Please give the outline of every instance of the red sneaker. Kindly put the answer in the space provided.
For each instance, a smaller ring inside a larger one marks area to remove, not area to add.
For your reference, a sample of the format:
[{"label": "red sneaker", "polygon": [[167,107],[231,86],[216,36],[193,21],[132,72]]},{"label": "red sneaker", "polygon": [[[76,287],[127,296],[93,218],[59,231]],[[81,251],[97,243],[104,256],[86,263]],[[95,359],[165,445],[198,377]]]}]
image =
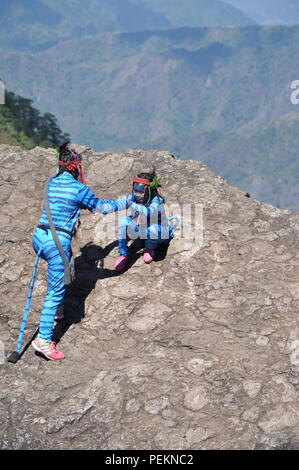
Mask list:
[{"label": "red sneaker", "polygon": [[145,249],[143,256],[144,262],[148,264],[152,262],[154,259],[154,250],[152,249]]},{"label": "red sneaker", "polygon": [[60,360],[65,358],[64,354],[63,353],[58,351],[56,343],[54,341],[44,340],[41,338],[37,337],[32,343],[33,348],[44,355],[47,358],[51,360]]},{"label": "red sneaker", "polygon": [[128,256],[126,256],[120,255],[117,260],[115,267],[115,268],[116,271],[120,271],[124,269],[128,259]]}]

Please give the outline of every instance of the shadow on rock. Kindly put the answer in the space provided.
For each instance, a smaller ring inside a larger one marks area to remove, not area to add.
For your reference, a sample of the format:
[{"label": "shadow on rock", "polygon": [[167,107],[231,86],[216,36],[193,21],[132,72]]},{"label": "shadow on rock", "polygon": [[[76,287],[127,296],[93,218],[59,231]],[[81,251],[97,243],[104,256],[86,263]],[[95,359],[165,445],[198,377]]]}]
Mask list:
[{"label": "shadow on rock", "polygon": [[136,238],[128,248],[129,249],[128,256],[128,261],[124,269],[117,274],[120,275],[129,270],[137,261],[142,255],[143,251],[141,253],[140,250],[143,250],[144,246],[144,241]]},{"label": "shadow on rock", "polygon": [[68,287],[66,291],[63,308],[64,318],[58,321],[53,331],[53,341],[58,343],[70,327],[72,325],[80,322],[85,316],[85,300],[94,288],[98,280],[116,276],[119,274],[113,270],[104,268],[104,259],[117,245],[117,241],[111,243],[104,248],[98,246],[90,243],[81,248],[81,254],[74,260],[75,272],[75,276],[74,280]]},{"label": "shadow on rock", "polygon": [[[85,301],[89,294],[94,289],[97,282],[99,280],[111,277],[116,277],[121,275],[132,267],[143,253],[139,251],[144,248],[144,240],[136,239],[129,248],[129,262],[125,269],[121,272],[104,268],[104,260],[113,249],[118,245],[117,241],[112,242],[104,248],[95,245],[90,242],[81,249],[81,254],[74,260],[75,270],[75,279],[67,289],[65,296],[63,308],[64,318],[56,323],[53,332],[53,341],[58,343],[70,327],[72,325],[80,322],[85,316]],[[167,243],[156,250],[156,261],[161,261],[166,257],[169,243]]]},{"label": "shadow on rock", "polygon": [[47,362],[52,361],[49,359],[41,353],[39,351],[35,351],[35,355],[40,358],[46,361]]},{"label": "shadow on rock", "polygon": [[172,238],[170,238],[167,243],[163,244],[162,243],[156,251],[155,260],[157,262],[162,261],[166,258],[167,254]]}]

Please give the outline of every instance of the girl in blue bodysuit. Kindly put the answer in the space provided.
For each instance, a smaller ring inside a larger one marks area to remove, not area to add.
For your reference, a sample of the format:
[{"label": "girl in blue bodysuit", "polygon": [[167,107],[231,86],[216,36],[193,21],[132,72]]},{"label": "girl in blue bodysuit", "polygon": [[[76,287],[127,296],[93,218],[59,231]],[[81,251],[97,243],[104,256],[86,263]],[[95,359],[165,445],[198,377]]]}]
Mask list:
[{"label": "girl in blue bodysuit", "polygon": [[[54,224],[60,242],[69,261],[71,257],[71,241],[75,223],[82,208],[86,208],[104,214],[115,211],[128,209],[131,202],[129,199],[105,200],[97,198],[84,183],[81,155],[76,151],[68,147],[68,142],[59,148],[58,162],[59,166],[58,174],[50,182],[48,195],[50,208]],[[48,287],[41,313],[39,333],[36,339],[32,342],[32,346],[51,360],[59,360],[65,357],[63,353],[57,350],[57,345],[52,339],[54,320],[58,308],[63,302],[65,291],[65,286],[63,281],[64,273],[64,266],[62,258],[53,239],[45,209],[43,209],[42,215],[33,236],[33,247],[36,253],[48,263]]]}]

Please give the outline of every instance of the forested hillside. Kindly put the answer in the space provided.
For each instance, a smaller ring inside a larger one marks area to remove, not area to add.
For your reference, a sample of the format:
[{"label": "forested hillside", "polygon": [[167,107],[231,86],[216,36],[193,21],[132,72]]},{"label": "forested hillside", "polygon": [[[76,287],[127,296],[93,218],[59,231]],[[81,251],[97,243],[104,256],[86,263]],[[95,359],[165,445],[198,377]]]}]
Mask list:
[{"label": "forested hillside", "polygon": [[36,146],[54,147],[69,139],[69,135],[62,132],[59,127],[55,116],[50,113],[41,114],[37,109],[32,106],[32,100],[16,95],[11,92],[5,92],[5,104],[0,106],[0,144],[18,145],[26,149],[30,149]]}]

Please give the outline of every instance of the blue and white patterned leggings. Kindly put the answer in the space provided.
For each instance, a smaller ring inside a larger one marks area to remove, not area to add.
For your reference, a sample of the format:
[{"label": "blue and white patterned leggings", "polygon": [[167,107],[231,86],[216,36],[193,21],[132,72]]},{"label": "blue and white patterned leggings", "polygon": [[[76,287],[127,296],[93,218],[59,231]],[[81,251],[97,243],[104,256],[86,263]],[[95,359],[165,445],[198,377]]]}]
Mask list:
[{"label": "blue and white patterned leggings", "polygon": [[[65,291],[65,286],[63,281],[64,273],[64,265],[60,254],[55,244],[50,230],[37,228],[34,233],[32,244],[35,252],[37,253],[41,247],[40,257],[48,263],[48,287],[41,313],[39,333],[39,337],[45,340],[52,340],[53,328],[56,313],[58,308],[63,302]],[[71,255],[71,237],[63,232],[59,232],[58,235],[62,246],[69,262],[70,261]]]}]

